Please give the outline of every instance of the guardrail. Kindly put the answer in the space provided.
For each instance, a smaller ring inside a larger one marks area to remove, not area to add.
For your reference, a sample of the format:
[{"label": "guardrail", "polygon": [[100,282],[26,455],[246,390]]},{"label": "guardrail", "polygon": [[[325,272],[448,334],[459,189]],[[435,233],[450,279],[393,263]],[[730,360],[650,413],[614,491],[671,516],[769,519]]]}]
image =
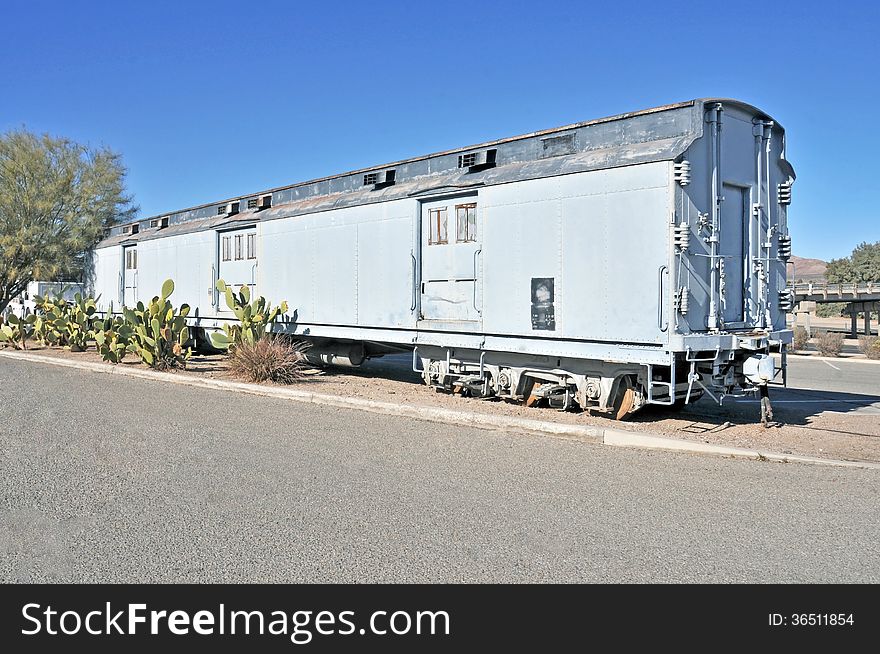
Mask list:
[{"label": "guardrail", "polygon": [[857,320],[860,313],[864,321],[863,334],[871,335],[871,313],[880,310],[880,283],[876,282],[844,283],[834,284],[824,283],[805,283],[795,284],[788,287],[794,298],[796,321],[798,315],[806,315],[806,330],[810,334],[810,313],[815,310],[815,303],[844,302],[848,303],[845,310],[851,317],[850,334],[854,339],[858,334]]},{"label": "guardrail", "polygon": [[827,301],[880,300],[880,282],[861,282],[859,283],[799,283],[790,286],[797,301],[805,300],[822,302]]}]

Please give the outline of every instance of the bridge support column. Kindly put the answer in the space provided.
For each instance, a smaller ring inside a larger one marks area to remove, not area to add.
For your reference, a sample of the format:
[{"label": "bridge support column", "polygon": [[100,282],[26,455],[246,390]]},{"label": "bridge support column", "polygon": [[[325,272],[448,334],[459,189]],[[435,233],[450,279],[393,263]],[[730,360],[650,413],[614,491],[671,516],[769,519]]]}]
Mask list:
[{"label": "bridge support column", "polygon": [[851,325],[850,336],[854,339],[858,337],[857,320],[857,313],[855,309],[851,307],[851,314],[850,312],[851,321]]},{"label": "bridge support column", "polygon": [[794,313],[794,326],[798,326],[801,321],[801,316],[803,316],[804,327],[808,338],[812,338],[811,319],[811,315],[816,309],[816,303],[809,301],[801,301],[796,304],[793,311]]},{"label": "bridge support column", "polygon": [[866,308],[864,315],[864,333],[867,337],[871,335],[870,321],[871,311]]}]

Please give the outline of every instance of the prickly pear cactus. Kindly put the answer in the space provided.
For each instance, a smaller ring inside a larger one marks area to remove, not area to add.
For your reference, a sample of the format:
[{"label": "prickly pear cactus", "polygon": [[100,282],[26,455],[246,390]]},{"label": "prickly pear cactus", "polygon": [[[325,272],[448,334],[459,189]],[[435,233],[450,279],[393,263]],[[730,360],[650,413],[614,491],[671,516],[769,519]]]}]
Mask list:
[{"label": "prickly pear cactus", "polygon": [[5,319],[0,315],[0,346],[11,347],[15,349],[26,349],[26,340],[30,338],[34,331],[34,323],[36,319],[36,315],[30,315],[21,320],[16,314],[11,314]]},{"label": "prickly pear cactus", "polygon": [[70,310],[69,304],[60,293],[51,297],[48,293],[44,296],[35,295],[34,299],[36,310],[36,320],[34,324],[34,333],[35,339],[44,345],[66,345],[66,330],[62,328],[66,327],[66,317]]},{"label": "prickly pear cactus", "polygon": [[267,333],[280,315],[288,312],[288,306],[286,301],[282,301],[280,305],[273,308],[270,302],[260,295],[251,301],[250,289],[246,286],[241,286],[237,293],[221,279],[217,279],[217,290],[225,295],[226,305],[234,312],[239,324],[224,325],[224,332],[212,332],[210,336],[212,345],[218,349],[227,349],[243,342],[252,344],[259,340]]},{"label": "prickly pear cactus", "polygon": [[90,297],[84,299],[81,294],[77,293],[74,298],[74,302],[68,305],[69,311],[62,321],[60,326],[55,326],[59,331],[64,330],[64,338],[67,348],[75,352],[86,351],[89,341],[93,340],[92,322],[97,309],[95,299]]},{"label": "prickly pear cactus", "polygon": [[36,339],[45,345],[56,345],[63,346],[73,351],[84,351],[93,338],[92,325],[97,309],[95,299],[77,293],[72,302],[65,300],[61,294],[41,296],[35,296],[36,315],[34,323],[34,332]]},{"label": "prickly pear cactus", "polygon": [[120,316],[113,316],[112,305],[106,317],[95,319],[92,325],[92,329],[97,350],[101,355],[103,360],[119,364],[124,358],[132,341],[133,328]]},{"label": "prickly pear cactus", "polygon": [[184,368],[191,355],[191,348],[186,347],[189,336],[186,320],[190,310],[189,305],[183,304],[177,313],[168,298],[174,292],[174,282],[169,278],[163,283],[160,296],[153,297],[149,303],[138,302],[134,309],[123,307],[124,320],[131,329],[130,342],[125,349],[136,354],[146,365],[160,370],[179,367]]}]

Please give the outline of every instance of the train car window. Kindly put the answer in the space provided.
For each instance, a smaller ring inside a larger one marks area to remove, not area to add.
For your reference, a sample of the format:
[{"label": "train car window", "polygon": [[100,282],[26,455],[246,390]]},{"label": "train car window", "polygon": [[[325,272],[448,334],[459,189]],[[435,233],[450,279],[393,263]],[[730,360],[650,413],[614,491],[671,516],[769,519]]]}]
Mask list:
[{"label": "train car window", "polygon": [[246,247],[247,249],[247,259],[256,259],[255,236],[254,232],[247,235]]},{"label": "train car window", "polygon": [[222,261],[231,261],[231,237],[226,236],[222,238]]},{"label": "train car window", "polygon": [[470,203],[472,204],[456,205],[456,214],[457,242],[472,242],[476,241],[476,203]]},{"label": "train car window", "polygon": [[244,258],[243,247],[243,235],[235,235],[235,260],[241,260]]},{"label": "train car window", "polygon": [[447,231],[447,208],[443,207],[429,210],[429,245],[443,244],[447,244],[448,240]]}]

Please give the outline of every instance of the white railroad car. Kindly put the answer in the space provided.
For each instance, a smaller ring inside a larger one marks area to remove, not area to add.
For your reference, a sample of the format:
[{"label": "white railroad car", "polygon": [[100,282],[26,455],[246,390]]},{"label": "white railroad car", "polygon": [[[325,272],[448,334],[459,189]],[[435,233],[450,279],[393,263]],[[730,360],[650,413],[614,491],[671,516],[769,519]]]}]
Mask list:
[{"label": "white railroad car", "polygon": [[71,302],[75,299],[76,294],[84,291],[84,285],[78,282],[68,281],[51,282],[47,281],[33,281],[27,284],[25,291],[11,301],[4,312],[14,314],[19,317],[24,317],[35,312],[36,307],[35,300],[36,296],[55,296],[60,294],[66,301]]},{"label": "white railroad car", "polygon": [[511,398],[545,397],[555,406],[589,408],[621,417],[649,403],[680,406],[706,392],[717,398],[763,386],[781,373],[767,356],[772,346],[782,349],[792,340],[784,319],[791,307],[785,267],[791,251],[786,215],[795,174],[785,157],[784,128],[759,109],[732,99],[700,99],[537,132],[237,197],[115,227],[96,250],[93,285],[104,309],[151,298],[169,276],[176,281],[175,302],[193,306],[191,326],[200,337],[232,318],[215,288],[218,277],[291,307],[276,329],[311,342],[313,359],[353,365],[387,352],[410,350],[427,383],[478,395]]}]

